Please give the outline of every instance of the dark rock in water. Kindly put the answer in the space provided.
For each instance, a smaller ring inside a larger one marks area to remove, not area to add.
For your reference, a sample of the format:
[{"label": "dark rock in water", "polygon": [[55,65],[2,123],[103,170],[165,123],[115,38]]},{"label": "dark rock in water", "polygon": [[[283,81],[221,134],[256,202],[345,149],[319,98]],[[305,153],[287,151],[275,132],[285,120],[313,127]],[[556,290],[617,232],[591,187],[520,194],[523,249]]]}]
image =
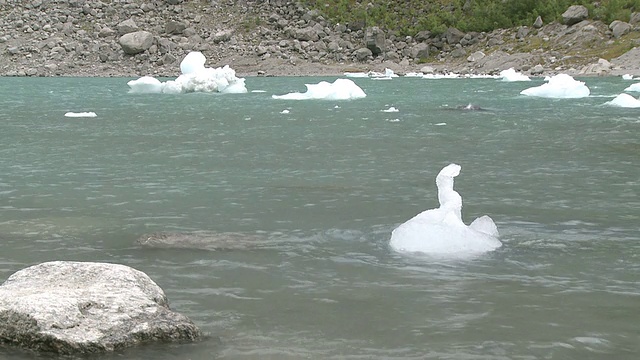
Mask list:
[{"label": "dark rock in water", "polygon": [[144,234],[136,240],[137,244],[147,247],[160,248],[195,249],[212,250],[241,250],[261,248],[269,246],[264,237],[257,235],[229,232],[224,232],[220,233],[212,232],[178,233],[166,232],[155,232],[157,233]]},{"label": "dark rock in water", "polygon": [[196,341],[203,335],[190,319],[171,310],[163,290],[144,273],[124,265],[104,263],[55,261],[39,264],[19,271],[10,276],[0,287],[0,343],[40,352],[50,352],[60,354],[84,354],[111,351],[144,343],[155,342]]}]

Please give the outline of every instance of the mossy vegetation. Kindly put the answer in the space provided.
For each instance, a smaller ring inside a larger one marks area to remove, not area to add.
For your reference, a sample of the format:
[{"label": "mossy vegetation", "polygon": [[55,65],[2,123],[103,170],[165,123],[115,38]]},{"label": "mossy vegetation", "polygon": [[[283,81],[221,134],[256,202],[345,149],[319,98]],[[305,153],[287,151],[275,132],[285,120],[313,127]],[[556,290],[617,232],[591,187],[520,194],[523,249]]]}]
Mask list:
[{"label": "mossy vegetation", "polygon": [[632,12],[640,12],[640,0],[603,0],[596,2],[589,0],[438,0],[431,1],[411,0],[302,0],[310,7],[318,10],[334,22],[347,23],[362,23],[366,26],[378,26],[401,35],[414,35],[420,31],[427,30],[435,34],[442,33],[449,27],[455,27],[462,31],[490,31],[501,28],[508,28],[524,25],[531,25],[539,15],[546,24],[560,19],[562,14],[570,5],[583,5],[588,8],[591,19],[600,20],[607,24],[614,20],[628,21]]}]

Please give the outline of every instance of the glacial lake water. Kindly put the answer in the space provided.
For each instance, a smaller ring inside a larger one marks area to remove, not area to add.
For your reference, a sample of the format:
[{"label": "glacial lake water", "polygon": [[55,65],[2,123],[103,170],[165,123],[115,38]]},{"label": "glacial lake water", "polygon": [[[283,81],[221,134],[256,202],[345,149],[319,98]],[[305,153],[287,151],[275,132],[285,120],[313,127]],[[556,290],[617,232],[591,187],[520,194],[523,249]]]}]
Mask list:
[{"label": "glacial lake water", "polygon": [[[103,261],[124,264],[145,272],[165,290],[173,309],[188,316],[211,337],[193,344],[149,345],[91,359],[194,359],[637,359],[640,353],[640,110],[602,106],[632,83],[617,77],[584,79],[592,95],[581,99],[543,99],[518,95],[521,90],[544,83],[540,77],[530,82],[504,82],[491,79],[430,80],[400,77],[389,81],[354,79],[368,97],[352,101],[288,101],[271,99],[271,95],[305,90],[304,84],[336,78],[275,78],[247,78],[248,94],[129,95],[126,78],[0,78],[0,282],[24,267],[51,260]],[[437,206],[435,175],[451,161],[463,166],[454,186],[464,200],[463,219],[467,222],[487,213],[499,227],[503,248],[469,260],[400,255],[387,246],[392,229],[417,213]],[[263,237],[267,248],[217,251],[142,248],[133,243],[142,233],[157,232],[238,232]],[[33,354],[0,347],[0,359],[32,360]],[[68,118],[65,112],[96,112],[95,118]],[[473,102],[487,111],[465,111],[454,108]],[[383,112],[393,106],[399,112]]]}]

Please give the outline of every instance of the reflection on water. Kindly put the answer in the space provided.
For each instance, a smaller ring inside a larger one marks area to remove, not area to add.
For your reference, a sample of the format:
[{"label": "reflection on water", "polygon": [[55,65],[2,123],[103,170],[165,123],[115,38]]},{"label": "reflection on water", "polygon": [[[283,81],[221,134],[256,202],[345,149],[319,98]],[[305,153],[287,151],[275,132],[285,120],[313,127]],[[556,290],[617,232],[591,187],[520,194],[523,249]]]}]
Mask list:
[{"label": "reflection on water", "polygon": [[[211,338],[201,343],[144,347],[100,358],[157,359],[443,358],[635,359],[640,347],[637,343],[639,247],[637,225],[640,216],[637,117],[632,109],[605,108],[600,105],[627,86],[619,79],[586,79],[593,92],[590,98],[567,100],[530,99],[517,94],[541,79],[523,85],[492,80],[445,80],[397,79],[382,82],[354,78],[368,97],[353,102],[272,100],[270,95],[299,91],[303,84],[335,79],[247,78],[248,95],[127,95],[126,79],[6,79],[0,85],[0,134],[0,280],[30,264],[57,259],[118,262],[146,272],[165,290],[174,309],[191,317]],[[453,161],[463,166],[455,187],[464,199],[463,217],[469,219],[488,213],[497,223],[504,247],[474,259],[462,260],[396,254],[388,246],[391,229],[424,209],[438,207],[433,178],[443,166]],[[149,249],[134,244],[139,235],[156,231],[177,232],[210,231],[255,234],[277,245],[245,250]],[[1,358],[23,360],[33,356],[8,349],[0,349]],[[94,111],[96,118],[64,118],[67,111]],[[457,111],[451,109],[471,102],[491,111]],[[393,107],[400,110],[391,114],[381,111]]]}]

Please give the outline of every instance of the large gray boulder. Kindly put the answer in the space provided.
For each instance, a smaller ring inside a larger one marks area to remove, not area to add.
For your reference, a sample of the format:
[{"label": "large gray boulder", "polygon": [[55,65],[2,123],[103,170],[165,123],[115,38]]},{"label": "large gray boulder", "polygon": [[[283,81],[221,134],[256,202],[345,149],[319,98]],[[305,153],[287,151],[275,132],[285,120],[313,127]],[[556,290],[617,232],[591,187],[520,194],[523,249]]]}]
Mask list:
[{"label": "large gray boulder", "polygon": [[11,345],[40,352],[51,352],[59,354],[79,354],[105,352],[149,342],[192,341],[199,339],[202,334],[192,321],[185,316],[170,310],[167,299],[162,289],[144,273],[123,265],[105,263],[53,261],[39,264],[19,271],[10,276],[0,287],[0,343]]},{"label": "large gray boulder", "polygon": [[153,41],[154,37],[150,32],[144,31],[138,31],[130,33],[123,35],[119,38],[119,43],[125,53],[130,55],[134,55],[143,52],[147,50],[153,45]]},{"label": "large gray boulder", "polygon": [[585,6],[579,5],[571,5],[562,15],[563,24],[570,26],[580,22],[588,18],[588,10]]},{"label": "large gray boulder", "polygon": [[632,27],[629,23],[623,22],[618,20],[614,20],[609,26],[609,28],[612,32],[612,34],[615,38],[619,38],[628,33],[631,31]]},{"label": "large gray boulder", "polygon": [[372,55],[377,56],[385,51],[385,36],[383,30],[377,27],[367,28],[365,35],[365,44],[368,49],[372,51]]}]

